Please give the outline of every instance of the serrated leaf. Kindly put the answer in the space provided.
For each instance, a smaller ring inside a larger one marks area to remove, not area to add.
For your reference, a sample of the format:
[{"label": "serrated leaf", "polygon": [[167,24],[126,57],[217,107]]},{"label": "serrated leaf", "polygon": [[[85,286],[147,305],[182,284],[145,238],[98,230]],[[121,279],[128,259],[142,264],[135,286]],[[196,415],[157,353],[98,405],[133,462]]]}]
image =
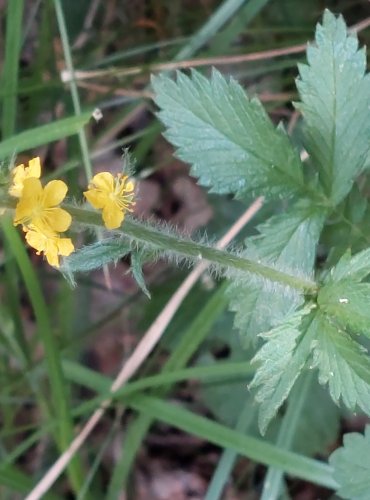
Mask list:
[{"label": "serrated leaf", "polygon": [[60,270],[73,284],[74,282],[74,273],[79,272],[89,272],[112,262],[116,262],[121,258],[128,254],[131,250],[129,241],[124,239],[116,238],[109,238],[83,247],[75,251],[68,257],[63,260]]},{"label": "serrated leaf", "polygon": [[134,278],[136,282],[145,295],[150,299],[151,297],[150,293],[147,288],[142,270],[143,261],[143,257],[138,251],[133,251],[131,254],[131,271]]},{"label": "serrated leaf", "polygon": [[370,77],[365,75],[366,63],[366,52],[362,49],[358,51],[358,41],[356,35],[348,33],[342,16],[336,17],[326,9],[322,25],[318,24],[316,31],[316,45],[310,45],[307,50],[308,65],[299,65],[300,76],[297,80],[297,85],[302,102],[297,104],[303,115],[305,124],[304,131],[305,138],[304,145],[318,170],[320,179],[326,193],[333,203],[338,204],[350,190],[354,179],[361,171],[370,148]]},{"label": "serrated leaf", "polygon": [[366,355],[366,351],[362,346],[356,342],[343,330],[339,329],[336,325],[332,323],[331,319],[319,313],[314,320],[317,330],[317,337],[313,349],[313,366],[317,367],[319,371],[319,382],[322,384],[328,384],[331,397],[338,404],[341,399],[346,407],[354,412],[357,406],[370,416],[370,358]]},{"label": "serrated leaf", "polygon": [[[293,275],[308,278],[312,277],[317,245],[324,220],[324,214],[318,211],[314,212],[303,203],[292,206],[289,212],[272,217],[268,222],[258,228],[261,234],[256,237],[248,239],[245,254],[248,257],[262,262]],[[303,301],[303,295],[298,291],[286,286],[252,278],[241,282],[235,282],[229,287],[230,309],[236,313],[235,320],[235,326],[240,329],[244,346],[256,340],[256,335],[261,332],[266,331],[278,324],[289,314],[293,312]]]},{"label": "serrated leaf", "polygon": [[329,459],[330,464],[334,469],[333,476],[340,486],[337,492],[343,499],[358,500],[368,500],[370,489],[370,426],[366,426],[364,435],[357,433],[349,433],[343,436],[343,446],[333,452]]},{"label": "serrated leaf", "polygon": [[159,117],[167,127],[166,138],[177,147],[177,155],[184,161],[192,164],[192,174],[198,177],[201,184],[211,188],[212,192],[241,194],[250,191],[271,195],[289,195],[301,190],[304,186],[301,162],[287,135],[283,130],[275,128],[258,100],[248,98],[241,86],[233,78],[228,81],[215,69],[210,80],[193,70],[190,78],[178,72],[176,82],[164,75],[152,77],[153,88],[156,94],[155,101],[160,108]]},{"label": "serrated leaf", "polygon": [[[282,324],[266,333],[260,335],[266,342],[253,359],[252,363],[260,363],[250,387],[258,387],[255,398],[260,403],[259,414],[259,425],[261,433],[264,434],[269,423],[288,396],[290,391],[303,368],[311,351],[311,344],[316,331],[309,326],[310,321],[306,317],[311,311],[313,306],[306,306],[305,308],[295,313]],[[309,322],[306,326],[305,318]]]},{"label": "serrated leaf", "polygon": [[356,333],[362,333],[370,337],[370,284],[366,283],[358,283],[348,280],[342,280],[337,282],[331,283],[323,287],[318,296],[318,303],[322,311],[332,316],[339,325],[344,328],[348,327]]},{"label": "serrated leaf", "polygon": [[336,282],[345,279],[350,279],[358,282],[367,277],[370,273],[370,248],[366,249],[366,250],[359,252],[351,257],[351,253],[349,251],[344,254],[339,261],[336,266],[332,269],[327,277],[326,282]]}]

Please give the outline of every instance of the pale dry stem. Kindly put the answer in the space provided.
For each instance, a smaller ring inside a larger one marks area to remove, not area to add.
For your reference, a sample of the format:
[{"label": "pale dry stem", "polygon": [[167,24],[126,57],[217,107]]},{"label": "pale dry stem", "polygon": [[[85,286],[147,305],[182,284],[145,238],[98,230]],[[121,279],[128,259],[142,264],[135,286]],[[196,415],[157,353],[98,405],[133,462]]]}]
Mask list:
[{"label": "pale dry stem", "polygon": [[[126,382],[131,378],[140,367],[158,342],[174,315],[189,292],[209,264],[205,261],[197,265],[184,281],[168,302],[141,340],[132,354],[124,364],[121,370],[112,384],[110,390],[112,394],[123,387]],[[28,495],[25,500],[38,500],[45,494],[67,466],[73,457],[83,444],[103,416],[106,409],[112,402],[112,398],[108,398],[101,405],[92,415],[70,445]],[[224,249],[260,209],[263,203],[263,197],[258,197],[246,211],[227,232],[221,240],[215,245],[219,249]]]}]

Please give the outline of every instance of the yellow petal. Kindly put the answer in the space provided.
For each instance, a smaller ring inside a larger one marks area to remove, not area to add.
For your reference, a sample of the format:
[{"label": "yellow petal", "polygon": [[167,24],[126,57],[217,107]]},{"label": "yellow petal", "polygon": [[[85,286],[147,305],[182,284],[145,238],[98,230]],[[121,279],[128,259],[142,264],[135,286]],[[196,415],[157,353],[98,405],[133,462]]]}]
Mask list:
[{"label": "yellow petal", "polygon": [[28,199],[30,203],[35,205],[39,205],[42,197],[43,191],[42,185],[39,179],[32,177],[25,179],[23,183],[22,199]]},{"label": "yellow petal", "polygon": [[[52,231],[59,232],[63,232],[67,230],[70,226],[72,221],[72,217],[68,212],[63,209],[59,208],[50,208],[43,211],[41,218],[44,225],[48,226]],[[33,222],[37,225],[36,221]]]},{"label": "yellow petal", "polygon": [[46,185],[44,189],[43,201],[43,205],[45,208],[54,207],[58,205],[62,202],[65,197],[68,190],[67,185],[63,181],[59,180],[53,180]]},{"label": "yellow petal", "polygon": [[113,193],[114,189],[114,178],[111,173],[107,172],[102,172],[97,174],[92,178],[90,185],[89,183],[89,189],[91,189],[95,188],[102,191],[108,193],[106,194]]},{"label": "yellow petal", "polygon": [[12,172],[13,179],[13,183],[9,189],[9,194],[12,196],[16,197],[20,197],[23,189],[23,183],[25,179],[25,169],[23,164],[21,164],[13,169]]},{"label": "yellow petal", "polygon": [[59,238],[57,243],[58,247],[58,251],[59,255],[65,256],[69,256],[74,250],[74,246],[71,239],[67,238]]},{"label": "yellow petal", "polygon": [[124,218],[124,213],[117,205],[114,201],[110,200],[109,199],[109,203],[106,204],[103,210],[102,217],[105,225],[107,229],[114,229],[120,227]]},{"label": "yellow petal", "polygon": [[104,192],[104,193],[95,189],[91,189],[83,193],[86,198],[93,207],[97,209],[102,209],[106,204],[108,200],[109,195],[108,194]]},{"label": "yellow petal", "polygon": [[19,165],[12,170],[13,183],[9,189],[9,195],[16,197],[21,197],[23,190],[23,184],[25,179],[33,177],[35,178],[39,178],[41,174],[41,169],[40,158],[38,157],[30,160],[29,162],[29,166],[25,168],[23,164]]},{"label": "yellow petal", "polygon": [[45,250],[44,253],[49,264],[50,265],[55,267],[59,267],[58,247],[57,238],[53,239],[48,239],[47,241],[47,245]]},{"label": "yellow petal", "polygon": [[21,199],[16,206],[14,218],[14,225],[23,224],[25,224],[31,222],[32,210],[32,204],[30,204],[28,200]]},{"label": "yellow petal", "polygon": [[25,238],[27,242],[32,248],[36,249],[38,254],[44,251],[46,247],[47,238],[41,233],[35,230],[27,230],[26,233]]},{"label": "yellow petal", "polygon": [[14,219],[14,225],[23,224],[30,224],[35,213],[40,212],[42,209],[41,201],[43,192],[41,183],[39,179],[33,178],[29,178],[24,180],[22,193],[19,201],[16,207]]},{"label": "yellow petal", "polygon": [[30,246],[36,250],[38,255],[43,252],[49,264],[56,267],[59,267],[59,255],[68,256],[74,251],[74,246],[70,238],[61,238],[55,233],[50,233],[50,235],[46,235],[35,226],[33,224],[29,229],[25,228],[26,236],[25,234],[26,240]]},{"label": "yellow petal", "polygon": [[40,157],[36,157],[32,159],[31,159],[28,164],[29,165],[26,169],[26,173],[27,177],[31,177],[40,178],[41,174],[41,168]]}]

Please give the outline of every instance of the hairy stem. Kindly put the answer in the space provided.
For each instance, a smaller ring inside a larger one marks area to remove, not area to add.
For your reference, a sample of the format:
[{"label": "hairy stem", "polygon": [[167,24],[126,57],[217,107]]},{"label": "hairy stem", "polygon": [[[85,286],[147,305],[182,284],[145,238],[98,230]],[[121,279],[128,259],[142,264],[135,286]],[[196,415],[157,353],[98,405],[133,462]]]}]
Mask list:
[{"label": "hairy stem", "polygon": [[[201,243],[197,243],[180,235],[166,233],[157,228],[131,218],[127,218],[121,228],[115,232],[125,235],[146,246],[155,249],[162,249],[166,251],[171,251],[182,256],[203,259],[216,264],[229,268],[254,274],[272,281],[287,285],[299,290],[311,293],[316,293],[317,287],[316,283],[302,278],[295,277],[249,259],[232,254]],[[84,209],[71,206],[65,206],[75,220],[89,225],[102,226],[101,217],[99,213]]]},{"label": "hairy stem", "polygon": [[[317,284],[313,281],[290,275],[250,259],[236,255],[226,251],[220,250],[202,243],[198,243],[175,233],[170,234],[160,229],[132,218],[127,218],[121,227],[115,230],[114,232],[128,237],[147,248],[172,252],[183,257],[203,259],[227,269],[245,272],[264,278],[270,281],[279,283],[310,294],[317,294]],[[78,207],[68,204],[62,205],[72,216],[74,221],[83,225],[98,227],[104,227],[100,213],[92,210]],[[16,201],[4,193],[0,194],[0,206],[14,208]]]}]

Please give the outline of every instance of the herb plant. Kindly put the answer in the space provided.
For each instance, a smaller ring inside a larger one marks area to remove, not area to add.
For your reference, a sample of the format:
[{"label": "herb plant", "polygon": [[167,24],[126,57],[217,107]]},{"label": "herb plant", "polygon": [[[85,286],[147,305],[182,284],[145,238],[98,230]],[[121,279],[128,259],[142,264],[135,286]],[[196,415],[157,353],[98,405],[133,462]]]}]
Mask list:
[{"label": "herb plant", "polygon": [[[73,283],[76,273],[87,272],[130,255],[132,273],[143,291],[149,295],[142,273],[143,263],[163,256],[177,262],[193,263],[204,258],[217,277],[226,277],[226,282],[213,297],[196,326],[205,338],[209,330],[203,325],[227,305],[234,314],[244,351],[236,368],[254,375],[241,393],[243,399],[254,397],[259,431],[258,437],[243,435],[227,426],[175,406],[165,401],[165,389],[156,396],[136,393],[129,384],[119,397],[131,408],[142,412],[143,418],[136,420],[137,432],[149,426],[152,419],[160,415],[162,420],[245,455],[270,467],[262,495],[263,500],[277,498],[283,485],[283,473],[291,474],[336,490],[342,498],[367,499],[370,495],[370,440],[368,427],[363,436],[355,433],[345,436],[344,445],[332,454],[327,464],[305,457],[321,451],[320,432],[326,437],[333,422],[338,422],[339,408],[370,415],[370,360],[367,350],[370,334],[370,250],[369,243],[370,213],[367,203],[368,172],[370,153],[370,80],[366,72],[366,55],[354,33],[349,33],[343,18],[326,11],[316,31],[315,42],[307,47],[307,63],[299,65],[297,84],[300,101],[294,104],[301,115],[300,136],[293,141],[282,124],[274,125],[257,98],[250,98],[234,79],[227,79],[214,69],[209,79],[197,71],[152,77],[159,118],[166,127],[165,137],[177,148],[177,156],[191,166],[191,171],[201,184],[217,195],[231,195],[245,203],[254,195],[284,208],[259,226],[257,235],[247,238],[243,248],[219,250],[205,240],[197,241],[181,236],[171,228],[144,222],[129,216],[135,195],[129,169],[115,178],[106,171],[93,176],[85,195],[96,210],[64,201],[68,186],[62,181],[52,181],[43,188],[38,160],[34,158],[28,167],[17,166],[9,178],[2,172],[2,207],[13,212],[13,224],[22,224],[28,244],[42,254]],[[0,147],[1,157],[35,146],[35,137],[43,136],[45,142],[68,135],[62,131],[67,119],[29,136],[27,132],[4,140]],[[74,228],[93,228],[99,236],[104,227],[109,235],[79,249],[72,241]],[[200,344],[190,346],[188,336],[181,349],[182,359],[171,358],[163,376],[172,369],[181,370]],[[65,449],[71,437],[71,417],[65,414],[65,421],[56,432],[60,449]],[[307,395],[313,393],[328,421],[315,420],[313,409],[305,406]],[[3,222],[3,230],[9,245],[14,243],[18,253],[24,252],[9,222]],[[78,130],[88,117],[81,114],[67,124],[71,134]],[[110,492],[121,476],[127,476],[129,465],[124,464],[114,471]],[[54,408],[60,408],[61,374],[56,375]],[[71,466],[71,481],[78,491],[78,466]],[[78,381],[88,386],[90,374],[80,368]],[[108,390],[107,380],[101,377],[98,384],[101,398]],[[274,445],[263,440],[275,423]],[[308,428],[310,432],[302,446],[296,438]],[[24,267],[22,271],[30,288],[33,275]],[[40,312],[40,297],[35,294],[35,309]],[[46,336],[45,346],[52,356],[53,348]],[[62,373],[61,362],[53,358],[54,365]],[[71,238],[61,235],[72,226]],[[73,362],[66,371],[73,378]],[[352,238],[337,237],[348,232]]]}]

